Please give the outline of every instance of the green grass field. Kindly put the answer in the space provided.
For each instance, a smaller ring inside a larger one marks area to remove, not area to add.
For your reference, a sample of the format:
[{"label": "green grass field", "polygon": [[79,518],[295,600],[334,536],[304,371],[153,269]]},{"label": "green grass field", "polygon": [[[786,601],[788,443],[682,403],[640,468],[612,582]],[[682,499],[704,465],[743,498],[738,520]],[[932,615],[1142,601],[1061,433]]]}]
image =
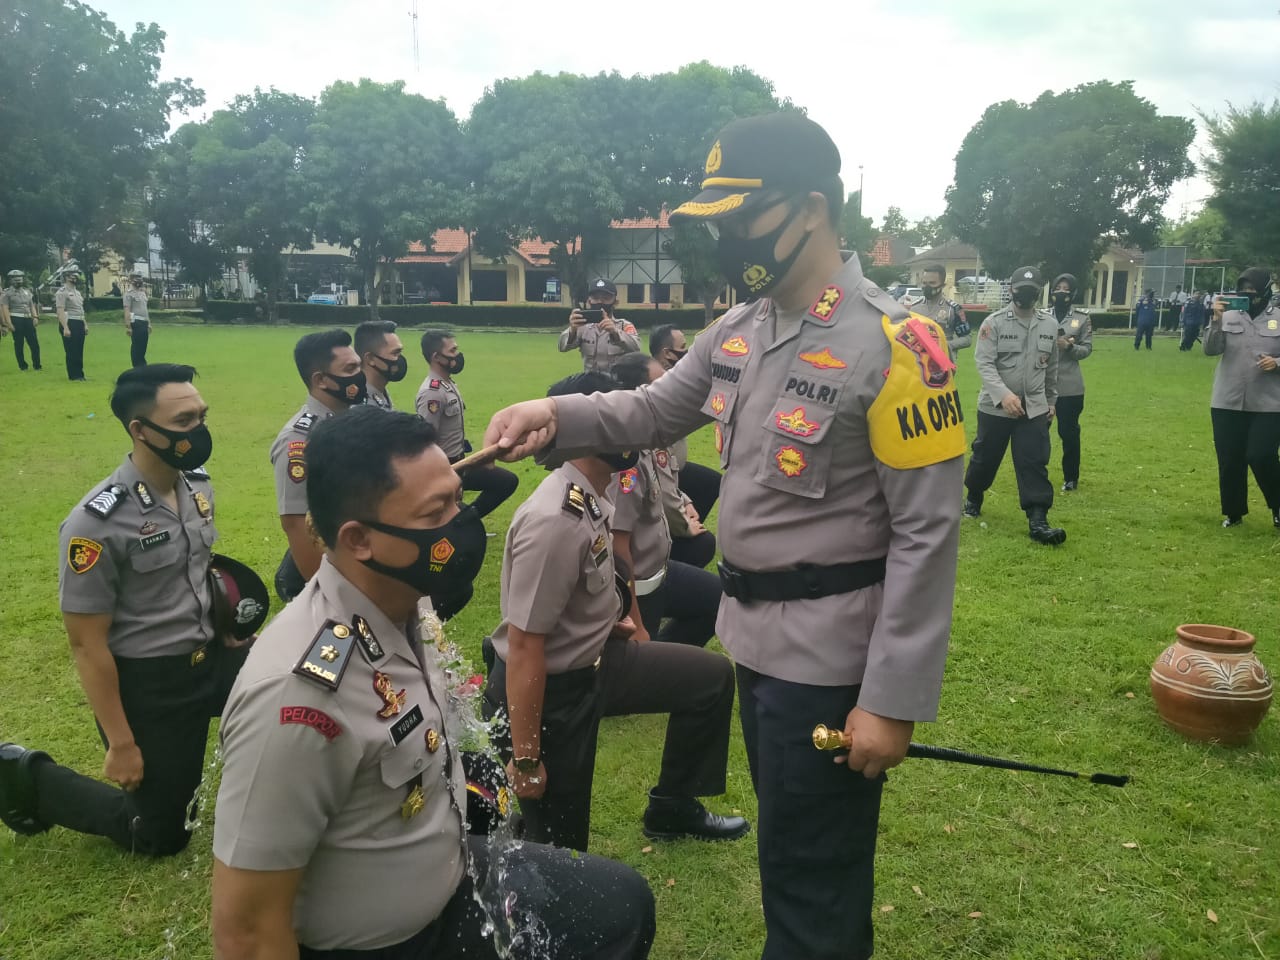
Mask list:
[{"label": "green grass field", "polygon": [[[1222,622],[1256,633],[1263,661],[1280,670],[1280,540],[1255,489],[1245,526],[1221,530],[1207,405],[1214,361],[1162,337],[1153,352],[1135,353],[1124,337],[1101,337],[1085,368],[1088,386],[1081,490],[1059,498],[1049,518],[1070,533],[1065,547],[1044,549],[1029,542],[1008,462],[987,499],[982,523],[964,522],[953,640],[938,723],[917,728],[917,739],[1071,769],[1133,774],[1124,791],[1053,778],[910,760],[893,773],[885,796],[878,860],[877,956],[898,960],[937,958],[1188,960],[1280,957],[1280,733],[1274,710],[1250,745],[1236,750],[1187,743],[1159,723],[1148,691],[1148,668],[1182,622]],[[66,382],[55,324],[42,324],[45,372],[18,373],[6,338],[0,351],[0,738],[39,747],[84,772],[99,773],[103,753],[68,653],[57,604],[57,527],[73,503],[118,465],[128,441],[107,407],[111,381],[128,363],[128,339],[96,315],[86,349],[87,384]],[[104,841],[59,830],[24,839],[0,828],[0,960],[207,960],[212,803],[188,852],[169,861],[132,860]],[[659,907],[655,960],[753,960],[764,941],[753,839],[730,845],[648,844],[638,822],[658,767],[662,725],[656,717],[605,721],[596,777],[592,850],[631,863],[650,879]],[[285,544],[276,515],[268,445],[304,400],[290,350],[303,330],[156,324],[149,358],[197,365],[216,445],[209,467],[218,495],[219,549],[253,565],[268,582]],[[576,367],[576,356],[556,353],[553,333],[458,333],[469,363],[461,379],[473,439],[498,407],[535,394]],[[542,472],[525,462],[518,494],[491,518],[497,531],[474,600],[449,631],[478,661],[481,637],[497,623],[501,533]],[[736,729],[726,796],[712,805],[753,816],[755,805]],[[408,330],[410,375],[391,389],[396,405],[408,409],[426,369]],[[972,432],[977,379],[966,351],[959,372]],[[706,430],[691,441],[693,459],[714,462]]]}]

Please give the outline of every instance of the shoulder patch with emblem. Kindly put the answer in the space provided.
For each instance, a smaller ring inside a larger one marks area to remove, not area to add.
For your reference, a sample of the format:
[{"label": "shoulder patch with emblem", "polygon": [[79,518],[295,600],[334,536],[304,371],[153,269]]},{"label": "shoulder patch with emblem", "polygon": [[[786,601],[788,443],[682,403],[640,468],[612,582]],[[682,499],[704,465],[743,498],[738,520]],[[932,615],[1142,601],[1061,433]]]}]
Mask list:
[{"label": "shoulder patch with emblem", "polygon": [[563,510],[577,517],[581,518],[585,514],[587,506],[587,495],[581,486],[571,482],[567,487],[565,496],[562,506]]},{"label": "shoulder patch with emblem", "polygon": [[108,518],[122,503],[126,488],[120,483],[112,483],[83,505],[86,511],[102,519]]},{"label": "shoulder patch with emblem", "polygon": [[894,469],[910,469],[934,464],[963,455],[965,439],[961,401],[952,376],[953,367],[946,352],[945,336],[935,322],[916,316],[896,323],[887,316],[882,316],[882,327],[891,349],[890,365],[884,382],[867,415],[871,445],[876,458]]},{"label": "shoulder patch with emblem", "polygon": [[310,430],[317,419],[317,415],[310,412],[305,412],[293,423],[293,429],[306,432]]},{"label": "shoulder patch with emblem", "polygon": [[336,690],[348,664],[356,642],[355,632],[345,624],[327,619],[292,672],[331,690]]},{"label": "shoulder patch with emblem", "polygon": [[97,562],[103,551],[103,545],[91,539],[78,537],[72,537],[69,543],[67,560],[69,568],[76,574],[83,574],[89,572]]},{"label": "shoulder patch with emblem", "polygon": [[637,472],[635,468],[631,468],[618,474],[618,484],[620,492],[624,494],[629,494],[634,490],[637,479]]},{"label": "shoulder patch with emblem", "polygon": [[295,706],[281,706],[280,711],[280,725],[299,724],[311,727],[331,742],[342,734],[342,727],[325,712],[315,708],[307,706],[299,705]]}]

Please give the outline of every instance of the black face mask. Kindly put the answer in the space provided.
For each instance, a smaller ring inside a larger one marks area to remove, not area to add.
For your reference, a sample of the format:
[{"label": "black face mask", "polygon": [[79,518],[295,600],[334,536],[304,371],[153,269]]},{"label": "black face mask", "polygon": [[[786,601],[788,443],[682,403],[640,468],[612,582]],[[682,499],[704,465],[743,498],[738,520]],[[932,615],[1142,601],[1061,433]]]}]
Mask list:
[{"label": "black face mask", "polygon": [[443,526],[426,529],[400,527],[371,520],[360,521],[370,528],[416,544],[419,551],[418,559],[406,566],[392,566],[373,559],[361,561],[371,570],[404,583],[430,599],[438,614],[445,619],[459,611],[471,597],[472,583],[482,566],[485,557],[487,541],[483,523],[473,507],[469,505],[462,507],[457,515]]},{"label": "black face mask", "polygon": [[407,373],[407,358],[401,356],[392,360],[388,360],[374,354],[375,358],[385,365],[385,369],[382,374],[388,382],[399,382],[404,379]]},{"label": "black face mask", "polygon": [[595,455],[610,467],[612,472],[619,472],[631,469],[638,463],[639,451],[635,450],[622,453],[599,453]]},{"label": "black face mask", "polygon": [[793,210],[775,229],[762,236],[753,238],[735,236],[722,232],[718,235],[717,256],[720,269],[740,296],[744,298],[764,296],[783,279],[798,259],[810,235],[806,233],[796,245],[794,250],[783,260],[776,259],[774,253],[777,242],[801,211]]},{"label": "black face mask", "polygon": [[161,448],[153,445],[143,437],[142,442],[163,462],[172,468],[187,470],[202,466],[210,457],[213,446],[211,435],[206,424],[202,423],[188,431],[177,431],[161,427],[149,420],[139,417],[139,422],[170,440],[169,447]]},{"label": "black face mask", "polygon": [[460,373],[464,370],[465,360],[463,353],[459,352],[449,359],[449,363],[450,373],[455,375]]},{"label": "black face mask", "polygon": [[932,300],[938,297],[942,291],[940,286],[922,285],[921,290],[926,299]]},{"label": "black face mask", "polygon": [[673,348],[669,348],[675,359],[671,362],[673,366],[685,357],[688,353],[688,349],[682,350],[676,350]]},{"label": "black face mask", "polygon": [[1031,288],[1021,288],[1013,293],[1012,298],[1013,302],[1019,307],[1025,309],[1033,307],[1039,299],[1040,294],[1038,290]]},{"label": "black face mask", "polygon": [[326,393],[343,403],[352,406],[364,403],[367,393],[367,386],[365,373],[361,371],[351,376],[342,376],[330,373],[324,374],[338,385],[336,389],[325,387],[320,388]]}]

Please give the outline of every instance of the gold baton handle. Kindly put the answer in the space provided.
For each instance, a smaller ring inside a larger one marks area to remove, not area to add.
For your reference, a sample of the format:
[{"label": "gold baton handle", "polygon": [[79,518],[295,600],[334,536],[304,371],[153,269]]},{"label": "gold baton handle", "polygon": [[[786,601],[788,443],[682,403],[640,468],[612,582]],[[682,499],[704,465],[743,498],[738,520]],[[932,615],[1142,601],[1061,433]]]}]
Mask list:
[{"label": "gold baton handle", "polygon": [[496,458],[501,451],[499,444],[495,443],[472,453],[453,464],[453,468],[456,473],[461,473],[471,467],[484,464]]},{"label": "gold baton handle", "polygon": [[852,740],[841,730],[829,728],[823,724],[819,724],[813,730],[812,739],[814,747],[819,750],[832,752],[851,749]]}]

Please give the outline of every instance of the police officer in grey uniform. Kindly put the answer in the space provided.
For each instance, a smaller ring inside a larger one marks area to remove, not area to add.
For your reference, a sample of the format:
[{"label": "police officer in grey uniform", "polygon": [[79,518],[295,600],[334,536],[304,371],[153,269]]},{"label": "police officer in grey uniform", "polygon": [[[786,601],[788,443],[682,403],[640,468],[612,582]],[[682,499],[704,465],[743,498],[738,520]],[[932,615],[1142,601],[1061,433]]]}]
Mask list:
[{"label": "police officer in grey uniform", "polygon": [[601,277],[593,281],[589,289],[586,305],[588,309],[604,311],[602,320],[589,322],[578,307],[571,312],[568,326],[560,335],[557,348],[563,353],[577,348],[582,354],[584,371],[609,372],[614,362],[623,354],[640,351],[639,334],[632,323],[615,315],[617,289],[613,282]]},{"label": "police officer in grey uniform", "polygon": [[1036,307],[1043,285],[1037,268],[1020,266],[1011,277],[1012,304],[988,316],[981,325],[974,357],[982,384],[978,399],[978,427],[964,481],[967,492],[962,511],[967,518],[980,516],[986,490],[992,485],[1007,448],[1011,447],[1021,506],[1028,518],[1030,538],[1039,543],[1056,546],[1066,540],[1065,530],[1048,526],[1047,514],[1053,503],[1053,490],[1046,471],[1050,455],[1049,424],[1054,415],[1057,392],[1058,358],[1058,324],[1053,315]]},{"label": "police officer in grey uniform", "polygon": [[146,364],[146,355],[151,329],[148,308],[148,299],[142,275],[135,272],[130,278],[130,287],[125,292],[122,298],[125,332],[131,339],[131,361],[134,368]]},{"label": "police officer in grey uniform", "polygon": [[117,379],[110,406],[131,437],[131,455],[73,509],[61,526],[59,588],[61,609],[81,683],[107,750],[103,774],[111,785],[55,764],[47,754],[7,744],[0,747],[0,811],[12,829],[33,834],[55,825],[109,838],[127,851],[158,856],[180,853],[189,842],[188,811],[202,776],[209,720],[218,715],[244,651],[230,649],[232,638],[215,636],[209,567],[216,535],[213,490],[202,466],[213,446],[205,421],[207,407],[191,381],[195,372],[189,365],[159,364],[126,371]]},{"label": "police officer in grey uniform", "polygon": [[14,352],[20,370],[24,371],[28,369],[24,346],[30,345],[32,366],[37,370],[42,370],[40,348],[36,328],[39,322],[39,302],[26,282],[26,277],[23,271],[15,269],[8,272],[9,285],[0,291],[0,328],[8,330],[14,337]]},{"label": "police officer in grey uniform", "polygon": [[75,382],[85,381],[83,364],[84,346],[88,331],[85,318],[83,297],[78,288],[81,273],[74,269],[66,272],[62,283],[55,293],[55,307],[62,338],[68,379]]},{"label": "police officer in grey uniform", "polygon": [[1280,528],[1280,388],[1280,305],[1269,303],[1271,278],[1268,270],[1256,267],[1244,271],[1237,280],[1236,292],[1249,298],[1248,310],[1226,310],[1225,300],[1216,299],[1202,346],[1205,355],[1222,357],[1215,372],[1210,411],[1219,471],[1220,497],[1224,528],[1239,525],[1248,511],[1247,471],[1251,470],[1272,516],[1275,527]]},{"label": "police officer in grey uniform", "polygon": [[[422,354],[429,366],[428,374],[421,385],[415,403],[418,414],[435,428],[440,438],[440,444],[452,463],[459,461],[472,449],[465,436],[465,404],[453,378],[464,369],[465,357],[452,334],[443,330],[426,330],[421,341]],[[485,517],[510,497],[518,485],[518,478],[513,472],[490,464],[474,466],[464,472],[462,482],[464,490],[481,492],[472,504],[481,518]]]},{"label": "police officer in grey uniform", "polygon": [[220,958],[295,956],[305,960],[496,958],[494,926],[508,938],[522,928],[554,958],[645,958],[654,932],[653,899],[643,878],[621,864],[526,843],[508,852],[500,875],[483,841],[466,837],[463,764],[450,732],[458,727],[441,659],[421,628],[420,598],[468,590],[485,557],[485,532],[472,509],[457,507],[458,485],[431,427],[413,415],[364,406],[315,427],[305,452],[309,508],[326,553],[314,578],[263,634],[232,691],[220,732],[224,761],[215,822],[212,919],[215,950]]},{"label": "police officer in grey uniform", "polygon": [[[585,851],[589,839],[591,793],[598,729],[602,717],[640,713],[670,713],[661,770],[643,818],[644,833],[651,838],[738,839],[750,830],[744,818],[713,815],[695,798],[724,793],[733,690],[733,667],[724,657],[691,646],[639,642],[628,620],[620,629],[621,606],[614,589],[615,561],[609,533],[614,509],[606,496],[613,473],[635,466],[635,454],[576,457],[555,470],[517,510],[506,539],[501,584],[502,622],[494,633],[485,698],[489,713],[506,712],[510,738],[502,744],[531,839]],[[568,377],[551,388],[550,396],[613,390],[617,384],[610,376],[593,371]]]},{"label": "police officer in grey uniform", "polygon": [[923,298],[909,305],[911,311],[928,317],[938,323],[946,335],[950,359],[955,362],[957,351],[971,345],[971,332],[963,306],[942,296],[942,291],[945,280],[945,268],[942,264],[932,263],[926,265],[921,272],[920,281]]},{"label": "police officer in grey uniform", "polygon": [[297,343],[294,352],[295,365],[308,390],[308,398],[299,412],[284,425],[271,446],[270,455],[273,470],[280,523],[288,541],[288,546],[275,575],[275,587],[280,598],[287,601],[297,595],[319,566],[322,553],[307,527],[306,472],[305,450],[311,429],[320,421],[364,403],[366,398],[366,381],[361,362],[346,331],[333,329],[304,335]]},{"label": "police officer in grey uniform", "polygon": [[[871,955],[874,850],[884,769],[904,760],[915,722],[935,717],[950,628],[960,521],[951,503],[963,463],[963,412],[940,327],[908,312],[862,276],[856,257],[842,263],[836,226],[844,200],[838,149],[821,127],[797,113],[741,119],[723,129],[707,155],[702,193],[672,213],[716,226],[720,267],[749,302],[737,306],[697,338],[688,356],[652,385],[607,396],[530,401],[496,413],[485,437],[518,457],[553,441],[561,457],[586,450],[662,444],[714,422],[724,476],[719,529],[725,594],[716,631],[737,665],[742,729],[759,802],[758,847],[767,937],[765,959],[860,960]],[[819,722],[845,729],[853,745],[840,764],[812,749],[812,729]]]},{"label": "police officer in grey uniform", "polygon": [[1074,307],[1078,284],[1074,275],[1065,272],[1056,277],[1051,288],[1051,310],[1058,323],[1058,398],[1055,407],[1057,430],[1062,446],[1063,492],[1071,492],[1078,488],[1081,450],[1079,421],[1084,407],[1085,384],[1079,363],[1090,356],[1092,351],[1092,329],[1090,317],[1085,311]]},{"label": "police officer in grey uniform", "polygon": [[353,346],[361,361],[366,380],[366,404],[373,405],[385,410],[394,409],[387,389],[389,382],[401,382],[407,374],[407,359],[403,354],[403,344],[393,321],[365,321],[356,327]]}]

